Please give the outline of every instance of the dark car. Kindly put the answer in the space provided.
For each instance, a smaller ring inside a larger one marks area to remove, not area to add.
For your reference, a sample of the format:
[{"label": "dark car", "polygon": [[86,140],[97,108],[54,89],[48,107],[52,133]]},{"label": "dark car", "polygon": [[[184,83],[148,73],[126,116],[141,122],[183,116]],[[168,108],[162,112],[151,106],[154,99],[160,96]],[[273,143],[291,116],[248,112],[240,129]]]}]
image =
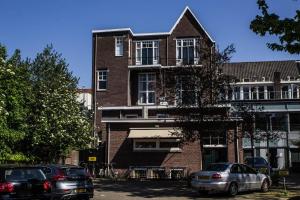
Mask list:
[{"label": "dark car", "polygon": [[24,200],[35,199],[51,199],[51,184],[46,178],[42,170],[36,167],[22,166],[24,167],[18,166],[0,166],[0,199],[6,200],[11,199],[20,199]]},{"label": "dark car", "polygon": [[248,166],[253,168],[257,171],[261,173],[263,173],[267,174],[269,169],[271,172],[271,167],[267,161],[262,157],[246,157],[245,160],[245,164],[248,165]]},{"label": "dark car", "polygon": [[48,165],[44,166],[38,166],[42,169],[46,176],[51,182],[52,186],[52,191],[54,199],[76,199],[87,200],[93,198],[94,190],[92,179],[86,168],[76,166],[72,165]]}]

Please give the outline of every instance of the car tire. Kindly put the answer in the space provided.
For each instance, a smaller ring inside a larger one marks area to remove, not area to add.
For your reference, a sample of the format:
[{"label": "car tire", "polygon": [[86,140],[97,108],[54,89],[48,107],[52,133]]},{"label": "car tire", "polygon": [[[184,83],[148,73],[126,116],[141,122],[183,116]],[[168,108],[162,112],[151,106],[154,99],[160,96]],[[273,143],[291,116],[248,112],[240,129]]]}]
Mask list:
[{"label": "car tire", "polygon": [[231,196],[235,196],[238,192],[238,187],[236,183],[231,183],[228,189],[228,194]]},{"label": "car tire", "polygon": [[265,179],[262,183],[261,187],[261,191],[264,192],[268,192],[269,190],[269,184],[267,180]]}]

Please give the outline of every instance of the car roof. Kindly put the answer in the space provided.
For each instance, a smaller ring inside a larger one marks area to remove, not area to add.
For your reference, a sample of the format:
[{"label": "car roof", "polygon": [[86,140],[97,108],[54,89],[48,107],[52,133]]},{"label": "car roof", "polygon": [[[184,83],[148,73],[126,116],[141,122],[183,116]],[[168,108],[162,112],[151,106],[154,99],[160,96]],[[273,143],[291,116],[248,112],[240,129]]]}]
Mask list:
[{"label": "car roof", "polygon": [[34,169],[38,169],[38,168],[37,166],[27,165],[21,165],[7,164],[3,164],[5,165],[0,165],[0,168],[3,169],[26,169],[30,168]]},{"label": "car roof", "polygon": [[43,167],[58,168],[83,168],[83,167],[75,165],[63,164],[45,164],[43,165],[36,165],[39,167]]}]

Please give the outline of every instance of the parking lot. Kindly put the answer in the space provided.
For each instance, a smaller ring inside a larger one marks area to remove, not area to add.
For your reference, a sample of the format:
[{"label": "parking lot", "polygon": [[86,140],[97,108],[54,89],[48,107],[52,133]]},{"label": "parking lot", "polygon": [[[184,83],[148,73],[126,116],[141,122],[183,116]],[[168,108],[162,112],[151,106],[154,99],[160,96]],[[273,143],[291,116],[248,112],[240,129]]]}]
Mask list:
[{"label": "parking lot", "polygon": [[98,200],[102,199],[109,200],[129,200],[148,199],[171,200],[176,199],[180,200],[199,199],[203,199],[207,200],[214,199],[234,199],[239,200],[262,199],[281,200],[285,199],[296,200],[300,200],[300,191],[294,190],[289,190],[288,196],[284,195],[283,190],[281,189],[273,189],[267,193],[256,192],[242,193],[233,198],[228,196],[225,194],[212,194],[201,196],[196,192],[186,186],[185,182],[175,181],[122,181],[100,180],[95,180],[95,195],[94,200]]}]

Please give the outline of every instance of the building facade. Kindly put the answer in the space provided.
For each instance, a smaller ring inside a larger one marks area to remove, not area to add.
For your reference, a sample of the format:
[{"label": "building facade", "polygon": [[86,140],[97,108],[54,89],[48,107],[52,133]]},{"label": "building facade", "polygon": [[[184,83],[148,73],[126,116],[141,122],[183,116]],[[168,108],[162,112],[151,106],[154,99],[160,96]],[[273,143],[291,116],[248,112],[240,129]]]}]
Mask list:
[{"label": "building facade", "polygon": [[165,176],[172,178],[180,177],[194,171],[201,169],[211,162],[223,161],[238,162],[243,161],[242,143],[241,139],[228,140],[229,136],[237,135],[239,131],[239,125],[234,122],[230,128],[225,129],[220,136],[208,135],[202,140],[203,148],[201,148],[199,140],[182,144],[180,135],[171,134],[175,127],[176,112],[180,112],[176,106],[176,95],[184,96],[187,92],[182,85],[179,94],[173,94],[173,98],[167,98],[165,88],[168,70],[188,65],[202,66],[210,62],[211,57],[203,59],[196,49],[200,47],[208,52],[215,52],[215,42],[200,23],[191,10],[187,6],[169,32],[147,33],[135,33],[129,28],[93,30],[93,68],[92,72],[93,80],[93,103],[95,111],[95,131],[100,138],[106,149],[106,155],[103,161],[108,167],[113,168],[121,174],[136,178],[146,177],[151,178],[158,178]]},{"label": "building facade", "polygon": [[[172,133],[176,126],[175,120],[178,112],[177,101],[178,95],[183,99],[187,91],[182,82],[178,84],[181,89],[171,98],[167,98],[166,89],[166,79],[170,74],[168,70],[188,65],[203,66],[210,62],[211,57],[204,58],[196,49],[200,47],[208,52],[215,52],[215,43],[211,37],[188,7],[182,13],[169,32],[147,33],[135,33],[129,28],[93,30],[93,92],[93,109],[96,110],[94,118],[95,122],[95,135],[99,136],[105,155],[101,161],[105,166],[116,169],[120,174],[135,178],[147,177],[158,178],[166,175],[170,178],[181,176],[206,167],[208,163],[221,161],[238,162],[243,162],[244,158],[251,155],[250,138],[241,129],[240,124],[236,121],[228,128],[224,129],[224,133],[217,135],[207,135],[202,139],[203,149],[199,140],[181,144],[181,137]],[[290,168],[296,171],[300,165],[300,152],[299,147],[295,145],[295,141],[300,140],[300,66],[298,61],[264,61],[260,62],[227,63],[221,68],[223,73],[233,78],[229,89],[221,96],[232,111],[241,105],[248,105],[254,114],[255,156],[261,156],[270,161],[272,168],[277,169]],[[243,135],[242,140],[238,135]]]},{"label": "building facade", "polygon": [[[277,169],[290,168],[293,170],[299,170],[300,162],[300,151],[299,147],[295,145],[295,141],[300,141],[300,66],[300,62],[296,61],[268,61],[266,62],[247,62],[226,64],[223,68],[223,73],[233,76],[235,80],[231,85],[231,90],[227,92],[225,99],[231,102],[232,107],[242,104],[250,105],[255,114],[255,133],[258,137],[255,143],[255,155],[269,159],[272,168]],[[250,138],[244,137],[243,144],[244,153],[246,157],[251,155],[251,150]]]}]

